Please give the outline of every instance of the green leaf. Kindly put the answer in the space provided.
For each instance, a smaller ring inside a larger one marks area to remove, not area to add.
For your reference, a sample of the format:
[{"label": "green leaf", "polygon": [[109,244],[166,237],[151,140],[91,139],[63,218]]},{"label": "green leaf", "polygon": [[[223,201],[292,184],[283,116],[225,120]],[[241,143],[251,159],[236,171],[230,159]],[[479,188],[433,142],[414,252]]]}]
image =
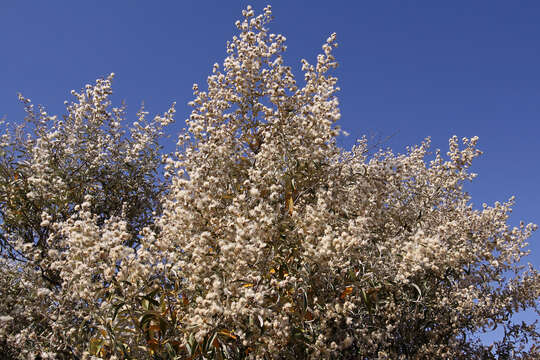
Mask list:
[{"label": "green leaf", "polygon": [[170,343],[165,343],[165,350],[166,350],[168,355],[170,358],[174,358],[176,355],[176,351],[175,351]]},{"label": "green leaf", "polygon": [[125,304],[125,302],[120,303],[113,306],[114,311],[113,314],[112,321],[114,321],[115,320],[117,315],[119,311]]},{"label": "green leaf", "polygon": [[142,306],[144,310],[149,310],[149,305],[150,303],[148,299],[144,299],[144,297],[141,302],[141,306]]},{"label": "green leaf", "polygon": [[152,312],[147,312],[141,317],[139,321],[140,325],[141,328],[145,329],[147,326],[147,325],[151,320],[156,319],[156,313]]}]

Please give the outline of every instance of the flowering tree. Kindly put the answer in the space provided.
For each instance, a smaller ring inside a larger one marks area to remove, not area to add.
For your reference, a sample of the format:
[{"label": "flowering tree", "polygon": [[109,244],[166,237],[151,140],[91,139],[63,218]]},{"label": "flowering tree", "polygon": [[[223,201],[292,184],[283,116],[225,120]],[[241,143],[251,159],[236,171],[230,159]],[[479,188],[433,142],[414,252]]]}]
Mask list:
[{"label": "flowering tree", "polygon": [[[144,227],[153,226],[153,217],[161,211],[160,196],[165,190],[165,183],[158,171],[162,161],[158,142],[162,135],[162,128],[171,122],[175,107],[150,121],[146,119],[147,113],[142,108],[137,115],[138,119],[127,132],[122,124],[126,107],[110,107],[112,74],[106,79],[98,80],[94,86],[89,85],[80,93],[72,92],[77,101],[67,105],[67,114],[62,119],[48,115],[44,108],[35,106],[27,99],[20,97],[26,108],[27,118],[13,131],[6,131],[2,136],[0,146],[0,242],[2,271],[0,297],[0,332],[5,346],[6,339],[13,347],[38,353],[52,348],[66,354],[72,353],[70,342],[65,337],[75,339],[75,343],[85,344],[94,331],[92,323],[84,318],[95,314],[93,307],[104,303],[98,292],[111,287],[111,278],[122,267],[119,259],[127,254],[133,254],[139,245],[140,232]],[[80,238],[72,239],[74,232],[69,226],[86,231]],[[91,221],[93,227],[83,227],[83,220]],[[72,333],[75,325],[80,327],[78,337]]]},{"label": "flowering tree", "polygon": [[[236,24],[240,32],[227,45],[228,56],[221,67],[216,64],[205,91],[194,85],[193,111],[178,142],[179,152],[166,158],[164,182],[156,174],[161,165],[157,144],[163,126],[171,122],[173,110],[143,126],[144,112],[128,137],[119,130],[120,109],[109,110],[110,79],[101,81],[78,96],[78,103],[70,106],[64,122],[49,117],[40,109],[30,122],[37,129],[35,137],[2,138],[2,235],[3,257],[1,281],[0,330],[6,350],[70,358],[157,358],[162,359],[231,358],[456,359],[537,358],[539,349],[525,345],[539,339],[534,324],[513,324],[511,316],[522,309],[537,309],[540,292],[540,274],[531,266],[521,266],[527,239],[536,227],[532,224],[511,228],[506,224],[513,200],[475,211],[462,185],[476,176],[468,170],[477,155],[477,138],[450,139],[447,158],[438,152],[428,161],[429,139],[400,156],[384,150],[368,157],[367,141],[361,140],[349,152],[336,146],[338,112],[336,78],[329,74],[337,65],[331,51],[337,46],[335,34],[328,38],[314,66],[303,59],[304,85],[298,85],[289,67],[284,65],[285,37],[269,33],[270,6],[257,16],[249,6]],[[473,336],[496,326],[505,327],[505,338],[487,346]]]}]

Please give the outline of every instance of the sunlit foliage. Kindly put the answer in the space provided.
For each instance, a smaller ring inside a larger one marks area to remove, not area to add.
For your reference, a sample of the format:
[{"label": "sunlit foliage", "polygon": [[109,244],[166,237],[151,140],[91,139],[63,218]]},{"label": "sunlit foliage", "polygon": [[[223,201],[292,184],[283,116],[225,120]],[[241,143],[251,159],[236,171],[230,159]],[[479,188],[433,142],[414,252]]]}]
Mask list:
[{"label": "sunlit foliage", "polygon": [[[28,116],[22,125],[0,138],[0,242],[2,249],[0,284],[0,349],[11,357],[137,359],[326,359],[533,359],[539,356],[535,325],[512,323],[512,314],[529,308],[539,313],[540,275],[532,266],[523,266],[528,237],[537,227],[531,224],[512,228],[506,223],[514,199],[475,210],[462,185],[476,176],[468,169],[479,154],[476,138],[450,138],[447,155],[429,149],[430,139],[400,155],[385,149],[370,155],[367,141],[361,139],[350,151],[337,146],[339,112],[337,79],[330,73],[338,66],[332,51],[338,46],[335,33],[328,38],[314,64],[302,59],[303,80],[300,85],[284,62],[285,36],[270,33],[271,10],[268,5],[259,16],[249,6],[236,24],[239,33],[227,45],[227,57],[222,65],[215,64],[206,89],[194,84],[193,110],[178,140],[178,152],[161,158],[159,144],[165,126],[173,121],[174,108],[148,122],[143,109],[129,131],[124,130],[124,107],[114,108],[110,102],[112,76],[73,94],[76,98],[61,121],[22,97]],[[474,335],[498,326],[505,329],[504,339],[486,346]]]}]

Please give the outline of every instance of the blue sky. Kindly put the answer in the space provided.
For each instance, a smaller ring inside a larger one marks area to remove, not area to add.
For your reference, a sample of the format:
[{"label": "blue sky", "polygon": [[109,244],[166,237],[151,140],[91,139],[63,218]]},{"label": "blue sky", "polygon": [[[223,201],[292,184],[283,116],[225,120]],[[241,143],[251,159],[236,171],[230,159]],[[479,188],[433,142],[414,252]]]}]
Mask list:
[{"label": "blue sky", "polygon": [[[191,83],[204,84],[213,64],[225,58],[225,42],[235,33],[234,22],[248,3],[258,11],[268,3],[272,4],[275,18],[270,28],[287,36],[288,51],[286,59],[299,76],[301,57],[314,62],[324,40],[333,32],[337,32],[340,45],[336,52],[340,66],[336,74],[340,79],[341,127],[352,134],[344,143],[349,144],[364,134],[381,137],[394,136],[385,144],[399,152],[431,135],[433,147],[446,151],[449,136],[480,136],[479,147],[485,152],[472,169],[480,175],[468,188],[476,206],[516,196],[517,203],[510,222],[516,225],[520,221],[540,223],[540,141],[540,1],[530,1],[250,1],[12,1],[0,1],[0,116],[15,122],[22,118],[23,112],[16,95],[18,91],[55,113],[62,113],[64,100],[70,99],[69,92],[112,72],[117,74],[114,86],[116,100],[126,100],[133,116],[143,100],[152,114],[165,111],[172,101],[177,101],[177,127],[172,130],[173,140],[189,113],[186,103],[191,100]],[[536,233],[530,240],[533,254],[529,259],[538,267],[540,263],[540,236]]]}]

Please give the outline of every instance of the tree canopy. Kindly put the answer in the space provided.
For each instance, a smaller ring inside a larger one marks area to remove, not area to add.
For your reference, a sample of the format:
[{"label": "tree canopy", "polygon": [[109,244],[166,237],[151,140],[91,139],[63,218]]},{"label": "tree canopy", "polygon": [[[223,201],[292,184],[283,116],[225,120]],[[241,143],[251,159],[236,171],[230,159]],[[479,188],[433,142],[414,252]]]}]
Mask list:
[{"label": "tree canopy", "polygon": [[[400,155],[384,149],[371,154],[368,141],[363,137],[349,151],[337,145],[340,116],[333,50],[338,44],[335,33],[328,38],[314,64],[302,59],[303,81],[297,82],[290,68],[284,63],[285,37],[268,31],[273,12],[268,5],[259,16],[249,6],[236,23],[239,32],[227,45],[227,56],[222,65],[215,64],[206,89],[193,85],[192,111],[173,154],[162,154],[159,143],[174,115],[174,105],[162,115],[149,120],[143,108],[132,125],[126,126],[125,107],[111,105],[112,75],[74,93],[63,117],[52,116],[21,96],[28,116],[21,124],[7,127],[0,140],[0,350],[12,358],[107,359],[320,359],[532,359],[538,357],[536,324],[514,323],[512,316],[521,310],[538,310],[540,275],[532,265],[524,265],[528,238],[537,226],[530,224],[512,228],[507,224],[514,198],[475,210],[463,185],[476,177],[469,169],[481,152],[477,147],[478,138],[451,138],[446,156],[438,150],[430,153],[430,139]],[[498,326],[504,328],[504,338],[491,344],[482,343],[475,335]]]}]

